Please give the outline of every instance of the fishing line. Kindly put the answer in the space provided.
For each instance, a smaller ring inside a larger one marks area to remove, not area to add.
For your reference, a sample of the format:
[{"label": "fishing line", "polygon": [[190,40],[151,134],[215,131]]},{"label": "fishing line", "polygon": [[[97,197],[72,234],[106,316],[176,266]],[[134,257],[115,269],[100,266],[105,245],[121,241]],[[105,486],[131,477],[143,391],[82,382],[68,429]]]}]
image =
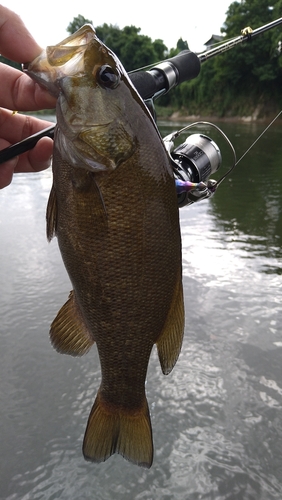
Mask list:
[{"label": "fishing line", "polygon": [[[263,131],[250,146],[236,162],[236,157],[235,150],[231,144],[231,143],[227,137],[226,138],[228,141],[229,145],[231,145],[235,155],[235,162],[227,172],[227,173],[222,176],[216,184],[217,188],[218,187],[238,164],[257,143],[261,138],[273,124],[278,118],[282,113],[282,109],[275,117],[267,126]],[[221,133],[224,135],[226,134]]]},{"label": "fishing line", "polygon": [[257,143],[279,117],[282,113],[281,109],[279,112],[274,118],[266,127],[262,132],[249,147],[237,161],[236,160],[236,155],[235,150],[231,142],[228,138],[223,132],[220,128],[213,124],[209,124],[208,122],[200,122],[198,123],[203,123],[211,125],[218,129],[228,143],[232,150],[235,159],[234,163],[231,167],[226,174],[225,173],[217,183],[218,186],[230,173],[238,164],[250,151]]},{"label": "fishing line", "polygon": [[[169,155],[174,172],[179,207],[200,201],[209,197],[214,194],[218,187],[227,177],[238,164],[257,143],[261,137],[265,134],[282,113],[281,110],[249,147],[237,161],[235,148],[230,140],[224,132],[216,124],[206,121],[198,121],[187,125],[163,138],[165,147]],[[217,180],[210,178],[211,174],[216,172],[222,163],[222,158],[219,147],[216,144],[210,137],[200,133],[188,135],[183,143],[175,147],[174,141],[182,134],[193,128],[202,126],[211,127],[217,130],[231,150],[233,157],[233,161],[230,168]]]},{"label": "fishing line", "polygon": [[[166,62],[167,59],[163,59],[163,60],[158,61],[147,65],[142,67],[137,68],[133,70],[128,71],[128,74],[137,73],[135,72],[143,71],[151,69],[156,66],[165,62]],[[223,41],[219,41],[209,45],[210,48],[213,49],[218,47],[223,44]],[[236,41],[238,37],[234,37],[224,40],[224,43],[228,43],[234,41],[232,40]],[[201,53],[196,53],[195,51],[195,54],[200,56],[203,54]],[[185,49],[190,51],[190,50],[189,46],[188,49]]]},{"label": "fishing line", "polygon": [[281,114],[282,113],[282,109],[277,115],[269,124],[257,138],[245,152],[238,160],[235,165],[236,166],[246,155],[253,147],[265,133],[272,125],[278,118]]},{"label": "fishing line", "polygon": [[148,70],[153,68],[153,67],[166,61],[165,59],[160,61],[159,61],[155,63],[152,63],[148,65],[128,71],[127,73],[130,75],[131,74],[145,70]]},{"label": "fishing line", "polygon": [[[223,44],[231,42],[235,40],[239,37],[236,36],[226,39],[216,42],[212,43],[213,44],[205,45],[209,47],[209,50],[212,49],[216,48]],[[197,53],[196,54],[200,55],[203,53]]]},{"label": "fishing line", "polygon": [[234,147],[227,135],[221,130],[222,129],[213,123],[206,121],[198,121],[184,127],[178,131],[173,133],[171,137],[172,142],[175,139],[181,134],[189,129],[198,125],[203,125],[212,127],[216,129],[221,135],[225,140],[229,146],[232,152],[234,160],[231,167],[228,170],[216,183],[216,187],[228,176],[235,167],[238,162],[236,162],[236,152]]}]

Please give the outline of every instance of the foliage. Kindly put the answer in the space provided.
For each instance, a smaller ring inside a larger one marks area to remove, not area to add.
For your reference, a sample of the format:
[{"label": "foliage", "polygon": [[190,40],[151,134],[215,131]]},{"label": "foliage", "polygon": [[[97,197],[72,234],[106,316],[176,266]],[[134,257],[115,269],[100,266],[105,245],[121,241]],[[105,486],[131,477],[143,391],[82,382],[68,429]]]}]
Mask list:
[{"label": "foliage", "polygon": [[[277,27],[235,47],[231,50],[209,60],[202,65],[200,74],[196,79],[183,83],[161,98],[157,102],[158,107],[165,106],[167,110],[180,110],[185,114],[195,114],[224,116],[231,115],[248,115],[260,110],[261,115],[280,109],[282,105],[282,41],[281,28]],[[141,28],[134,26],[125,26],[122,30],[116,25],[104,24],[95,28],[98,36],[120,59],[127,71],[145,67],[156,63],[166,58],[174,56],[181,51],[189,49],[187,42],[180,37],[176,47],[168,49],[161,39],[153,40],[148,36],[141,34]],[[223,42],[239,36],[243,28],[250,26],[255,29],[281,17],[282,13],[282,0],[242,0],[231,3],[228,9],[225,21],[222,27]],[[85,24],[93,22],[78,14],[69,24],[67,28],[68,33],[72,34]],[[19,65],[0,56],[0,61],[21,68]]]},{"label": "foliage", "polygon": [[69,34],[73,34],[85,24],[93,24],[92,21],[87,19],[83,16],[79,14],[77,17],[74,17],[73,21],[69,23],[68,28],[67,26],[66,30]]},{"label": "foliage", "polygon": [[158,39],[154,41],[148,36],[140,34],[141,29],[134,26],[125,26],[122,30],[118,26],[104,24],[101,26],[96,27],[97,36],[109,47],[114,51],[125,67],[127,71],[129,71],[150,65],[164,58],[167,52],[167,48],[162,40]]},{"label": "foliage", "polygon": [[177,44],[176,48],[174,48],[170,49],[169,56],[170,57],[172,57],[176,55],[180,52],[184,50],[185,50],[189,49],[187,41],[185,41],[181,38],[180,38],[177,43]]},{"label": "foliage", "polygon": [[[181,110],[185,114],[201,114],[222,116],[233,115],[250,115],[256,110],[262,114],[273,111],[275,107],[279,108],[282,104],[282,98],[280,90],[282,82],[282,40],[280,28],[275,28],[235,47],[231,50],[206,62],[202,66],[200,75],[194,80],[183,83],[158,100],[157,104],[170,109]],[[168,50],[162,40],[154,40],[140,33],[140,28],[133,26],[127,26],[121,30],[118,26],[105,24],[96,28],[97,34],[101,40],[115,52],[128,71],[146,66],[168,57],[172,57],[183,50],[188,49],[188,43],[181,38],[177,41],[177,46]],[[243,28],[250,26],[255,29],[268,23],[282,15],[282,0],[240,0],[230,4],[225,21],[222,28],[223,42],[240,35]]]},{"label": "foliage", "polygon": [[[282,76],[282,65],[281,46],[279,51],[279,41],[281,43],[281,29],[275,28],[235,47],[230,51],[216,57],[203,64],[200,75],[195,81],[184,83],[181,87],[181,105],[187,108],[190,113],[199,111],[220,116],[252,114],[255,110],[261,109],[261,114],[266,114],[268,108],[271,112],[273,107],[279,109],[282,104],[281,92]],[[235,1],[229,6],[226,19],[222,29],[224,36],[223,42],[240,35],[243,28],[249,26],[254,29],[266,24],[281,16],[282,10],[282,0],[274,4],[269,0],[243,0],[239,2]]]}]

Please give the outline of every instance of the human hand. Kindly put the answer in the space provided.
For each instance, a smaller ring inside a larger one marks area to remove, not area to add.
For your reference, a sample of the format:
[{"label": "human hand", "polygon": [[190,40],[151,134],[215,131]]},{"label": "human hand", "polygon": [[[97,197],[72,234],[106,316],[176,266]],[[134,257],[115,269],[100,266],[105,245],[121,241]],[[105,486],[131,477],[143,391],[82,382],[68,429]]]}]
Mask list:
[{"label": "human hand", "polygon": [[[0,150],[29,136],[49,126],[50,122],[24,115],[11,113],[13,110],[22,111],[29,111],[54,108],[56,101],[53,97],[25,74],[5,64],[0,64],[1,89],[0,100],[0,143]],[[16,62],[28,62],[33,60],[42,50],[30,34],[18,15],[0,4],[0,54]],[[0,189],[11,183],[13,172],[31,172],[43,170],[50,166],[53,144],[52,139],[44,136],[33,149],[0,165]]]}]

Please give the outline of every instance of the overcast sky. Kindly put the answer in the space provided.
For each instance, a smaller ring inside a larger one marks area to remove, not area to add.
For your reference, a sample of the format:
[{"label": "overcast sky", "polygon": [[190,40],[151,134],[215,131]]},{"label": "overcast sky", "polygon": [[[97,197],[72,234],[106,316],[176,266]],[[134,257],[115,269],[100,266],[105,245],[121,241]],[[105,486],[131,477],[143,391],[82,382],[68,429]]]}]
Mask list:
[{"label": "overcast sky", "polygon": [[175,3],[166,1],[142,0],[138,2],[131,0],[107,0],[103,1],[83,0],[76,1],[70,0],[65,1],[59,0],[5,0],[1,3],[19,14],[38,43],[45,48],[48,45],[56,44],[67,36],[66,29],[69,23],[80,14],[93,22],[94,27],[105,23],[117,25],[121,28],[127,25],[133,25],[141,28],[141,33],[155,39],[159,38],[163,40],[168,49],[176,47],[177,42],[180,37],[187,41],[191,50],[198,52],[203,50],[203,44],[214,34],[219,34],[226,17],[226,12],[231,2],[230,0],[218,0],[214,1],[202,0],[181,0]]}]

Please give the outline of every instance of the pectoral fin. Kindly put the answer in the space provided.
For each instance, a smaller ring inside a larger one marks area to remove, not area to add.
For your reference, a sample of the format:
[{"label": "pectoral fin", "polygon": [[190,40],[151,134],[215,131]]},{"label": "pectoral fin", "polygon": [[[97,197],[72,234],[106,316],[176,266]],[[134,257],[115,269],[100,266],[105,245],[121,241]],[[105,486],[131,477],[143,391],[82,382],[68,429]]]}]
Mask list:
[{"label": "pectoral fin", "polygon": [[158,354],[162,370],[164,374],[168,374],[173,368],[179,356],[182,344],[184,329],[184,322],[185,316],[184,311],[183,292],[181,274],[180,274],[175,289],[173,298],[162,333],[156,343],[157,345]]},{"label": "pectoral fin", "polygon": [[51,325],[50,334],[51,343],[58,352],[75,356],[81,356],[86,353],[90,349],[94,342],[93,336],[90,333],[85,323],[75,299],[75,295],[73,291],[71,291],[68,300],[60,310]]}]

